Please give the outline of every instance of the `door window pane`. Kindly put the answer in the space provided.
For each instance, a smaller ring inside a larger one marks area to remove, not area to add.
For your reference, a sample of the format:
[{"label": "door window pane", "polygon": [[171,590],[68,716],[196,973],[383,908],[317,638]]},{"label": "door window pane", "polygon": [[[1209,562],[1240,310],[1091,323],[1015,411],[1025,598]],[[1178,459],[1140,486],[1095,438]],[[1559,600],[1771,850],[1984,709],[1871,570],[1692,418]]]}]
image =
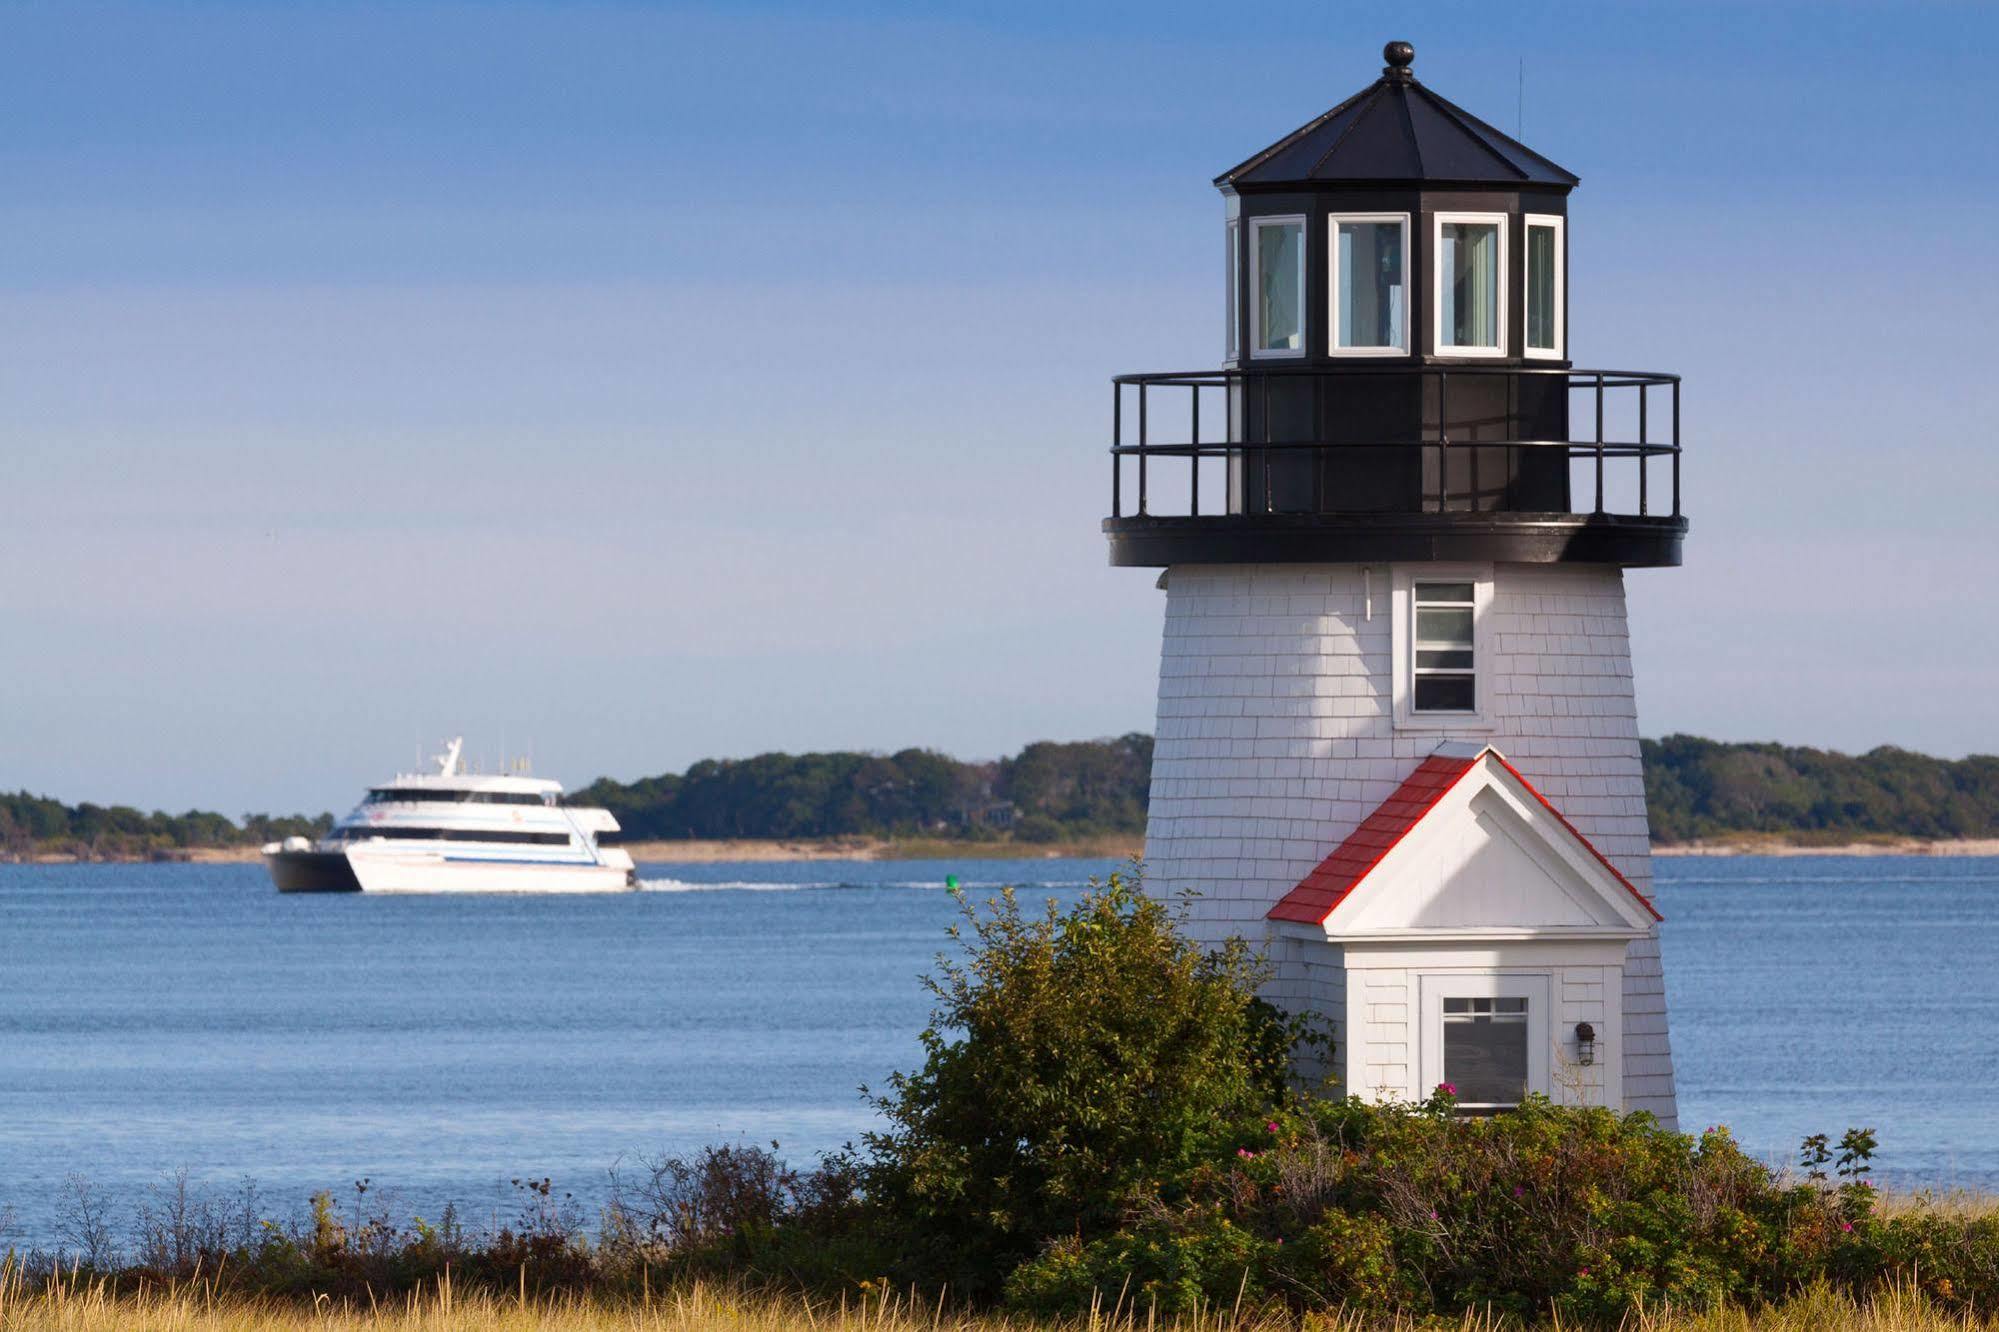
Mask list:
[{"label": "door window pane", "polygon": [[1526,234],[1526,338],[1529,349],[1558,352],[1557,321],[1557,266],[1560,257],[1557,245],[1557,229],[1552,226],[1529,224]]},{"label": "door window pane", "polygon": [[1336,345],[1341,348],[1405,348],[1406,292],[1403,269],[1403,224],[1390,221],[1344,221],[1336,223],[1337,303]]},{"label": "door window pane", "polygon": [[1303,351],[1303,264],[1304,232],[1302,222],[1275,222],[1257,224],[1253,230],[1256,253],[1256,349],[1262,351]]},{"label": "door window pane", "polygon": [[1444,1080],[1455,1086],[1459,1104],[1470,1106],[1507,1106],[1519,1104],[1527,1095],[1529,1022],[1525,998],[1445,999],[1443,1003]]},{"label": "door window pane", "polygon": [[1442,305],[1442,346],[1496,350],[1500,346],[1498,319],[1500,251],[1499,228],[1496,222],[1442,223],[1439,279]]}]

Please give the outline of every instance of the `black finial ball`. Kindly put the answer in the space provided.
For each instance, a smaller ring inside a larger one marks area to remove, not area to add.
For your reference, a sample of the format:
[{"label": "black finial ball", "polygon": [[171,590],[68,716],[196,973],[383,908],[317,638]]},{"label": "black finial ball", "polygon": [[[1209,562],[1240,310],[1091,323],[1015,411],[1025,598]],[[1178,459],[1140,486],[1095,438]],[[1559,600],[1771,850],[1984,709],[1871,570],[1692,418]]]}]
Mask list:
[{"label": "black finial ball", "polygon": [[1392,41],[1383,47],[1383,56],[1389,68],[1397,70],[1405,70],[1413,63],[1415,52],[1413,45],[1406,41]]}]

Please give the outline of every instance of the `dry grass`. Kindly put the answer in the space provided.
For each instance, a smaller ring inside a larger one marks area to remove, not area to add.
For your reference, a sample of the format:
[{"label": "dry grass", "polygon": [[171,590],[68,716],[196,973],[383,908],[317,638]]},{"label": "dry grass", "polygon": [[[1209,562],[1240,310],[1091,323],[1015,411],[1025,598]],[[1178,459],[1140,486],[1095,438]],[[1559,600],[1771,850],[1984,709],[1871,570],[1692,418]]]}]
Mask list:
[{"label": "dry grass", "polygon": [[1660,1312],[1631,1318],[1624,1332],[1999,1332],[1999,1321],[1943,1310],[1917,1291],[1905,1287],[1888,1290],[1862,1302],[1825,1288],[1809,1291],[1783,1305],[1753,1313],[1733,1308],[1701,1313]]},{"label": "dry grass", "polygon": [[[965,1314],[903,1294],[887,1293],[831,1302],[748,1294],[712,1285],[697,1285],[609,1303],[573,1297],[541,1301],[524,1291],[519,1297],[455,1295],[448,1278],[419,1294],[382,1302],[279,1302],[232,1297],[201,1281],[143,1295],[114,1296],[102,1283],[75,1281],[32,1290],[15,1268],[0,1265],[0,1332],[393,1332],[1012,1332],[1509,1332],[1505,1323],[1484,1314],[1420,1323],[1309,1315],[1302,1324],[1287,1315],[1224,1308],[1169,1324],[1125,1305],[1064,1320]],[[1824,1288],[1801,1295],[1782,1307],[1750,1313],[1736,1308],[1695,1314],[1664,1310],[1630,1317],[1619,1332],[1999,1332],[1999,1322],[1941,1310],[1915,1290],[1897,1289],[1862,1302]],[[1565,1332],[1559,1319],[1542,1324],[1546,1332]]]},{"label": "dry grass", "polygon": [[[1125,1309],[1062,1322],[1001,1315],[971,1315],[894,1292],[829,1301],[747,1294],[714,1285],[695,1285],[611,1303],[574,1296],[538,1300],[530,1291],[514,1297],[454,1293],[448,1279],[421,1293],[382,1302],[281,1302],[220,1296],[202,1282],[146,1295],[115,1296],[101,1283],[57,1284],[32,1292],[17,1279],[0,1282],[0,1332],[311,1332],[660,1332],[1000,1332],[1145,1332],[1158,1325]],[[1179,1332],[1293,1332],[1294,1324],[1222,1311],[1174,1325]]]},{"label": "dry grass", "polygon": [[1874,1214],[1884,1217],[1904,1216],[1920,1213],[1938,1216],[1957,1221],[1971,1221],[1999,1216],[1999,1197],[1974,1187],[1945,1187],[1917,1191],[1881,1190],[1874,1207]]}]

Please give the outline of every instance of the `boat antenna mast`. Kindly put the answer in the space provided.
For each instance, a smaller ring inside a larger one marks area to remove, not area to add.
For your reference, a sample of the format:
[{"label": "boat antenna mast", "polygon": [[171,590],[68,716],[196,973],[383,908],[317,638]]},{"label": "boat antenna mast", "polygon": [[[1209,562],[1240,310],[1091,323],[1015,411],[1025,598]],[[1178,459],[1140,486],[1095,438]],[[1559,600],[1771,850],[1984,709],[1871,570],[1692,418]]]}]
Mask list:
[{"label": "boat antenna mast", "polygon": [[443,754],[433,756],[439,765],[439,775],[446,776],[458,775],[463,742],[462,735],[449,741]]}]

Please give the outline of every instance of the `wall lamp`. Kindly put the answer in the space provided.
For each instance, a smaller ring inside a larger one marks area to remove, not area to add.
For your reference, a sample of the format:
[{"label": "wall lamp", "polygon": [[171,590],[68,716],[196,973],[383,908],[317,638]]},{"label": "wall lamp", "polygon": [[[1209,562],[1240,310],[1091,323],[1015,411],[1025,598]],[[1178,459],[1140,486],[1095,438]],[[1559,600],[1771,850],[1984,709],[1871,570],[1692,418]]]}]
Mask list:
[{"label": "wall lamp", "polygon": [[1577,1023],[1575,1030],[1578,1063],[1583,1066],[1593,1065],[1595,1057],[1596,1032],[1592,1024],[1586,1021]]}]

